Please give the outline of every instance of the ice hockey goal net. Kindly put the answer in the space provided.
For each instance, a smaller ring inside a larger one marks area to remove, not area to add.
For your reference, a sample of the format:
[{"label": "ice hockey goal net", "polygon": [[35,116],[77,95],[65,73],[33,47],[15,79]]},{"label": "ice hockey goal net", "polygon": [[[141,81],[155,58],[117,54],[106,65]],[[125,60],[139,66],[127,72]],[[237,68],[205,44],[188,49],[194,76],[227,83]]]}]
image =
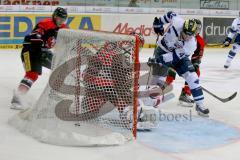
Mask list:
[{"label": "ice hockey goal net", "polygon": [[102,32],[78,30],[64,29],[59,31],[57,40],[54,51],[54,56],[52,66],[52,71],[47,85],[37,102],[32,108],[23,111],[12,118],[9,122],[21,131],[43,142],[59,145],[78,146],[111,145],[116,145],[121,144],[132,139],[136,136],[137,110],[137,96],[139,72],[138,47],[139,47],[138,38],[133,36]]}]

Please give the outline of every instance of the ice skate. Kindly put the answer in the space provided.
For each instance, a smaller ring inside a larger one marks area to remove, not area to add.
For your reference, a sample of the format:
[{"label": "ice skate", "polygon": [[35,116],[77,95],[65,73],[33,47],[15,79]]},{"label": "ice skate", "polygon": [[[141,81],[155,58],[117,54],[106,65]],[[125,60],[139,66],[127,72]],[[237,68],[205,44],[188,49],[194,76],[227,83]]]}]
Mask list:
[{"label": "ice skate", "polygon": [[24,109],[22,102],[22,97],[20,96],[22,96],[19,92],[15,91],[14,90],[13,95],[11,102],[11,106],[10,107],[11,109],[22,110]]},{"label": "ice skate", "polygon": [[153,129],[157,127],[159,122],[159,110],[155,108],[151,107],[143,106],[145,107],[139,107],[138,110],[138,118],[137,129],[140,130],[149,130]]},{"label": "ice skate", "polygon": [[226,61],[225,65],[224,63],[224,68],[227,69],[230,67],[231,63],[231,62]]},{"label": "ice skate", "polygon": [[196,110],[198,114],[199,115],[205,117],[209,117],[209,109],[208,109],[203,105],[197,105],[196,103]]},{"label": "ice skate", "polygon": [[191,99],[190,96],[188,96],[183,90],[179,98],[179,105],[180,105],[184,107],[193,107],[194,103],[194,100]]},{"label": "ice skate", "polygon": [[26,95],[17,91],[14,91],[13,94],[12,101],[11,99],[11,104],[10,108],[12,109],[19,110],[23,110],[32,106],[32,103],[28,102],[27,100],[24,100],[24,96],[25,98],[26,99],[25,95],[26,97]]}]

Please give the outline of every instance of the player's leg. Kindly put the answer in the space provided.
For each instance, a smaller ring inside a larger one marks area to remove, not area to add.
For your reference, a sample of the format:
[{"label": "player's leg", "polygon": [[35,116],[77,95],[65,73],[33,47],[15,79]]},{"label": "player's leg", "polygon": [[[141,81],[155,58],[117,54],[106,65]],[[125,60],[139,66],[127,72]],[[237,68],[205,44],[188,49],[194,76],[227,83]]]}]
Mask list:
[{"label": "player's leg", "polygon": [[[121,121],[121,125],[125,125],[123,127],[127,128],[131,128],[131,124],[133,123],[133,115],[132,100],[133,99],[131,91],[129,93],[125,93],[125,94],[115,92],[106,94],[109,101],[118,109]],[[137,129],[144,130],[150,130],[154,128],[158,125],[159,120],[158,118],[159,114],[159,110],[151,106],[146,106],[142,104],[140,100],[138,100],[137,115],[138,122],[137,125]]]},{"label": "player's leg", "polygon": [[[151,85],[159,85],[161,87],[165,84],[166,78],[168,74],[168,68],[170,67],[162,66],[158,65],[160,64],[155,64],[151,66],[152,68],[152,69]],[[154,58],[158,58],[162,55],[166,53],[167,52],[163,51],[160,47],[157,47],[154,51]]]},{"label": "player's leg", "polygon": [[[188,82],[185,82],[185,86],[182,89],[181,93],[179,97],[179,104],[183,106],[190,107],[192,107],[194,105],[194,101],[190,98],[191,94],[190,88],[189,87],[187,83]],[[168,85],[172,84],[172,83],[175,79],[176,75],[176,71],[174,69],[170,68],[168,71],[168,76],[167,74],[166,82]]]},{"label": "player's leg", "polygon": [[[192,107],[194,105],[194,101],[190,98],[191,94],[190,88],[189,87],[187,83],[188,82],[185,82],[185,86],[182,89],[181,93],[179,97],[179,104],[186,107]],[[166,80],[166,82],[168,85],[172,84],[172,83],[175,79],[176,75],[176,71],[174,69],[170,68],[169,67],[168,74]]]},{"label": "player's leg", "polygon": [[188,84],[195,102],[196,104],[196,109],[199,114],[203,116],[208,116],[209,111],[204,105],[204,98],[202,89],[199,82],[199,78],[196,72],[195,73],[195,69],[191,62],[188,58],[183,58],[176,66],[176,70],[179,75],[183,77]]},{"label": "player's leg", "polygon": [[119,117],[121,122],[118,124],[122,125],[122,127],[126,128],[130,128],[132,123],[133,117],[133,108],[131,107],[132,105],[132,99],[133,99],[131,91],[127,92],[119,90],[118,91],[119,87],[118,85],[115,89],[115,87],[108,87],[112,90],[110,92],[106,90],[105,93],[105,94],[107,101],[111,102],[112,106],[113,104],[115,109],[116,108],[118,111]]},{"label": "player's leg", "polygon": [[[188,107],[192,107],[194,105],[194,101],[190,98],[191,94],[190,88],[189,87],[187,83],[188,82],[185,82],[185,85],[182,89],[181,93],[179,97],[179,103],[181,106]],[[172,83],[175,79],[176,75],[176,71],[174,69],[170,68],[169,67],[168,74],[166,79],[166,83],[169,85],[172,84]]]},{"label": "player's leg", "polygon": [[[185,82],[185,84],[183,88],[182,87],[182,91],[179,98],[179,103],[184,106],[191,107],[194,105],[194,100],[192,100],[191,95],[191,91],[189,87],[187,82]],[[191,61],[195,69],[196,74],[197,72],[198,77],[200,77],[200,70],[199,65],[200,67],[200,61],[192,60]]]},{"label": "player's leg", "polygon": [[188,107],[192,107],[194,104],[194,100],[192,100],[191,96],[191,92],[189,87],[186,81],[184,85],[184,86],[181,91],[179,98],[179,103],[181,106]]},{"label": "player's leg", "polygon": [[[148,66],[152,68],[150,83],[150,87],[149,90],[157,90],[158,87],[161,92],[167,88],[168,87],[165,82],[168,74],[168,68],[170,67],[165,66],[161,66],[158,64],[151,64]],[[140,100],[142,101],[144,105],[149,106],[157,107],[160,103],[162,100],[162,93],[158,92],[160,93],[154,93],[149,96],[145,97],[144,97]],[[164,51],[159,47],[157,47],[154,51],[154,58],[156,58],[156,59],[161,56],[161,55],[167,53]]]},{"label": "player's leg", "polygon": [[176,77],[176,73],[175,69],[174,69],[170,67],[168,70],[168,74],[166,78],[166,82],[168,86],[169,85],[172,84]]},{"label": "player's leg", "polygon": [[104,105],[107,101],[107,99],[105,93],[102,91],[88,89],[84,90],[86,91],[85,95],[83,98],[81,102],[81,111],[76,104],[75,106],[74,104],[73,113],[75,109],[75,111],[78,116],[81,117],[82,120],[88,120],[96,118],[105,114],[106,114],[112,110],[113,106],[114,105],[110,105],[108,106]]},{"label": "player's leg", "polygon": [[226,61],[224,65],[224,69],[225,67],[226,69],[230,67],[232,61],[236,54],[236,53],[240,51],[240,34],[237,34],[237,35],[234,42],[232,49],[229,51]]},{"label": "player's leg", "polygon": [[11,108],[14,109],[23,109],[27,106],[23,107],[22,100],[25,95],[29,90],[34,82],[38,79],[38,77],[42,72],[42,68],[39,56],[39,54],[32,52],[34,51],[26,47],[22,48],[21,57],[24,66],[25,72],[25,74],[18,87],[16,91],[14,91],[14,94],[11,102],[12,104]]},{"label": "player's leg", "polygon": [[154,90],[158,88],[160,89],[160,92],[158,93],[153,93],[149,95],[151,96],[145,97],[142,100],[145,105],[148,106],[158,107],[160,104],[163,98],[163,91],[168,87],[165,82],[166,82],[167,72],[168,74],[168,68],[164,66],[161,66],[157,64],[152,66],[152,75],[150,83],[150,87],[149,90]]}]

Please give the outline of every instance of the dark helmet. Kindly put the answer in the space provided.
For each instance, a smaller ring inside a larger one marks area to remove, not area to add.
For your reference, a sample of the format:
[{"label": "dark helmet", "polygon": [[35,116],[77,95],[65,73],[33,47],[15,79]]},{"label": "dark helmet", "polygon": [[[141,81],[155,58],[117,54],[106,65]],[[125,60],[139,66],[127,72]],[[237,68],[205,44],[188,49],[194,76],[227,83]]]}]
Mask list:
[{"label": "dark helmet", "polygon": [[197,33],[200,33],[202,28],[202,22],[198,19],[193,19],[197,24]]},{"label": "dark helmet", "polygon": [[183,27],[183,32],[186,34],[191,36],[195,34],[197,30],[197,23],[193,20],[189,19],[185,21]]},{"label": "dark helmet", "polygon": [[195,21],[197,24],[198,25],[202,25],[202,23],[199,19],[195,19],[195,18],[191,20]]},{"label": "dark helmet", "polygon": [[143,35],[141,33],[131,32],[130,35],[137,36],[140,41],[140,47],[144,47],[143,46],[145,42]]},{"label": "dark helmet", "polygon": [[61,18],[67,19],[68,16],[67,11],[67,10],[61,7],[57,7],[54,11],[52,17],[55,18],[53,17],[57,16]]}]

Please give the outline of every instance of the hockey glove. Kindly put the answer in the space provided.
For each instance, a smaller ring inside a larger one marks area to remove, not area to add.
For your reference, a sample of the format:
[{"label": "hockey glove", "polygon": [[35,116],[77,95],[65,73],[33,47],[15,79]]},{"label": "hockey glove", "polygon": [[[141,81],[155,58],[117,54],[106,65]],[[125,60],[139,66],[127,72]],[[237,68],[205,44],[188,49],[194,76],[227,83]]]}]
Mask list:
[{"label": "hockey glove", "polygon": [[193,63],[194,68],[196,73],[197,73],[198,77],[200,76],[200,71],[199,67],[200,63]]},{"label": "hockey glove", "polygon": [[193,63],[193,65],[196,71],[197,70],[199,69],[199,63]]},{"label": "hockey glove", "polygon": [[169,52],[169,53],[164,54],[157,58],[156,61],[159,65],[163,65],[169,67],[170,67],[173,61],[173,53]]},{"label": "hockey glove", "polygon": [[42,37],[40,34],[36,33],[32,33],[30,34],[25,36],[24,41],[23,45],[24,44],[25,45],[29,45],[29,44],[34,46],[37,47],[41,47],[43,44],[43,40],[41,39]]},{"label": "hockey glove", "polygon": [[157,64],[157,60],[154,58],[149,57],[147,64],[149,67],[150,67]]},{"label": "hockey glove", "polygon": [[51,66],[53,54],[52,51],[46,48],[41,48],[41,57],[42,65],[45,67],[49,69],[51,69]]},{"label": "hockey glove", "polygon": [[158,34],[160,34],[162,37],[164,33],[164,29],[163,25],[157,17],[155,17],[153,24],[153,28],[155,33]]},{"label": "hockey glove", "polygon": [[232,40],[231,38],[227,37],[226,38],[224,41],[224,44],[223,42],[224,47],[228,47],[230,44]]}]

